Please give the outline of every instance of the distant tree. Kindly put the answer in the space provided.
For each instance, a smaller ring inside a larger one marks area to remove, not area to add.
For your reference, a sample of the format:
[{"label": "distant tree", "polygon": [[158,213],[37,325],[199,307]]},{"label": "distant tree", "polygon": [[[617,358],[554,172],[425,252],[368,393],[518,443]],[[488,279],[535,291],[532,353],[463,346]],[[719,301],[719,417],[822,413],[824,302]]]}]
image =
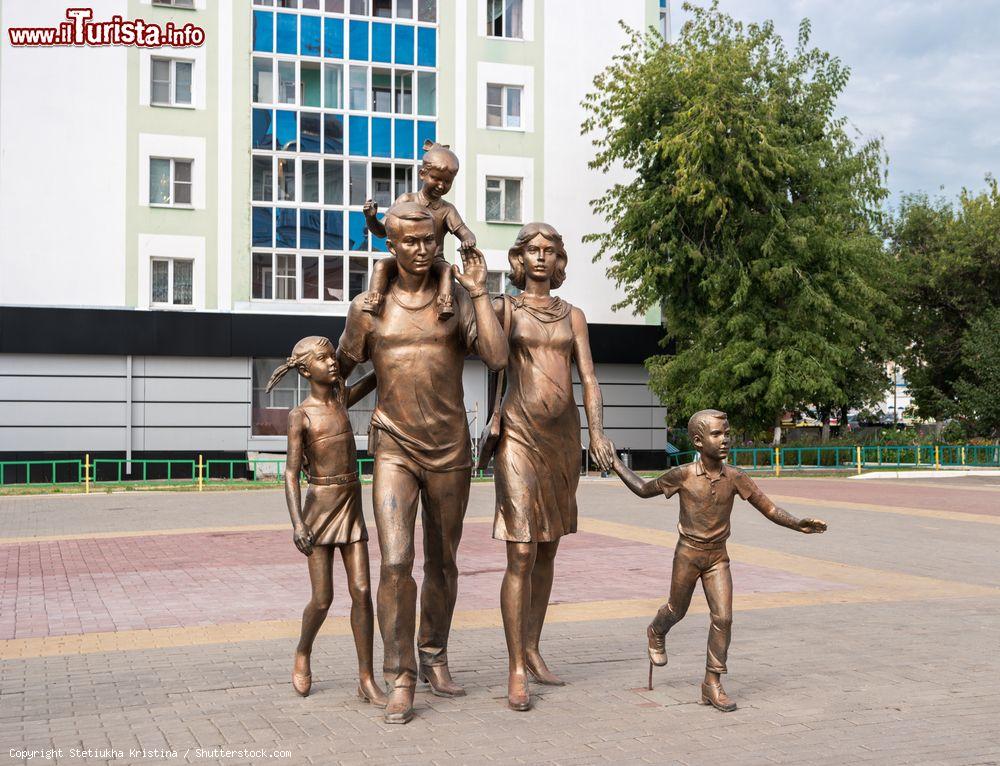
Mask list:
[{"label": "distant tree", "polygon": [[608,230],[590,236],[610,263],[608,274],[626,291],[622,306],[641,312],[662,305],[668,338],[676,340],[676,355],[647,359],[652,389],[680,416],[707,406],[724,408],[738,427],[753,432],[773,425],[780,439],[780,413],[814,405],[830,410],[879,398],[887,385],[883,362],[891,356],[892,265],[879,234],[881,205],[886,197],[883,150],[879,140],[852,141],[846,119],[834,115],[837,98],[849,80],[849,70],[828,53],[809,46],[810,25],[802,21],[795,50],[789,53],[771,23],[742,25],[712,5],[708,10],[685,5],[691,16],[674,44],[666,44],[653,33],[637,34],[594,81],[595,89],[583,103],[589,114],[582,128],[593,135],[596,154],[590,166],[603,171],[622,166],[631,172],[632,181],[613,185],[592,207],[610,223]]},{"label": "distant tree", "polygon": [[987,189],[978,194],[963,190],[955,204],[946,200],[931,200],[925,195],[907,196],[891,226],[891,250],[900,264],[902,313],[898,332],[908,342],[901,360],[906,366],[906,379],[919,415],[929,419],[959,418],[970,430],[995,434],[1000,421],[986,414],[1000,405],[983,400],[1000,375],[994,365],[990,381],[990,363],[995,365],[1000,327],[1000,195],[996,180],[987,176]]}]

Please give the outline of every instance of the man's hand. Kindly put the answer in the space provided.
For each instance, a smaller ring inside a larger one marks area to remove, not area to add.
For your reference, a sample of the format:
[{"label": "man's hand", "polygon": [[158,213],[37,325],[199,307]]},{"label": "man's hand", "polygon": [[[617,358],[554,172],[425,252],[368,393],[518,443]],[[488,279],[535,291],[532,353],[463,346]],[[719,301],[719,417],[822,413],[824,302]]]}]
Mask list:
[{"label": "man's hand", "polygon": [[461,272],[456,264],[452,265],[453,274],[456,280],[468,291],[473,295],[485,293],[487,274],[487,268],[484,256],[479,250],[474,247],[470,249],[462,251],[463,268]]},{"label": "man's hand", "polygon": [[797,527],[799,531],[806,534],[821,533],[827,531],[827,525],[825,521],[819,519],[807,518],[803,518],[799,522]]},{"label": "man's hand", "polygon": [[372,199],[365,200],[363,207],[363,212],[366,219],[373,219],[377,217],[378,209],[378,203]]},{"label": "man's hand", "polygon": [[592,432],[590,436],[590,454],[595,463],[604,471],[608,471],[612,469],[613,463],[616,457],[615,448],[611,440],[607,438],[603,432]]},{"label": "man's hand", "polygon": [[312,532],[307,525],[303,523],[295,526],[293,532],[293,540],[298,550],[306,556],[310,556],[313,550],[314,544],[314,537]]}]

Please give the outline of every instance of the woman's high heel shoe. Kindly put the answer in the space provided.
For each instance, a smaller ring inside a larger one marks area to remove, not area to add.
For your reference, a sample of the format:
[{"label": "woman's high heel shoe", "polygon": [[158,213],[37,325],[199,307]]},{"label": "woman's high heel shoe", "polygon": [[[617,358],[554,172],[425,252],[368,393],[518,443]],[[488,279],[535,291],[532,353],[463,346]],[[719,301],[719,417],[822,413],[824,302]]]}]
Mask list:
[{"label": "woman's high heel shoe", "polygon": [[528,688],[528,684],[526,675],[522,673],[513,673],[509,675],[508,686],[508,706],[511,710],[522,712],[530,710],[531,706],[531,700]]},{"label": "woman's high heel shoe", "polygon": [[387,704],[387,697],[384,693],[371,695],[367,692],[361,684],[358,684],[357,691],[358,699],[364,703],[371,704],[375,707],[384,709]]},{"label": "woman's high heel shoe", "polygon": [[292,678],[292,684],[295,691],[302,697],[308,696],[311,689],[311,673],[304,674],[293,671]]}]

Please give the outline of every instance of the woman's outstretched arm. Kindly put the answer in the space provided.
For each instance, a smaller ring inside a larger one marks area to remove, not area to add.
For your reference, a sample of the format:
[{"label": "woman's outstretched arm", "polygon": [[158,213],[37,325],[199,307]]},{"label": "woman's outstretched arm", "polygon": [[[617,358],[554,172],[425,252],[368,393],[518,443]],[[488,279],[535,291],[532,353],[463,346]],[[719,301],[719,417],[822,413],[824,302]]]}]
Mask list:
[{"label": "woman's outstretched arm", "polygon": [[603,401],[593,362],[589,341],[589,334],[585,316],[582,311],[574,307],[571,311],[571,321],[574,337],[574,358],[582,385],[585,411],[587,416],[590,439],[590,453],[595,462],[604,470],[610,470],[615,456],[614,444],[604,435],[603,420]]}]

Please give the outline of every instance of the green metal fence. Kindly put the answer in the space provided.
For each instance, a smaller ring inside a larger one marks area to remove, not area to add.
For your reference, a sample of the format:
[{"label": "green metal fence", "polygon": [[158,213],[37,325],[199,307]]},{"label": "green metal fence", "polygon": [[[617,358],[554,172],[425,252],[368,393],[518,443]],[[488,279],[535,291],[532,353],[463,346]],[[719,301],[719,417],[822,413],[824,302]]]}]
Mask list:
[{"label": "green metal fence", "polygon": [[[283,482],[286,461],[282,459],[198,460],[141,459],[135,460],[100,458],[92,460],[86,455],[81,459],[15,461],[0,461],[0,486],[56,487],[61,486],[105,487],[118,484],[133,486],[185,486],[267,484],[278,485]],[[837,446],[802,446],[735,448],[730,450],[729,463],[750,470],[764,470],[779,474],[784,469],[852,469],[856,471],[898,468],[1000,467],[1000,445],[843,445]],[[371,479],[374,463],[372,458],[357,459],[357,471],[362,480]],[[695,461],[697,453],[690,451],[671,455],[671,466]]]}]

